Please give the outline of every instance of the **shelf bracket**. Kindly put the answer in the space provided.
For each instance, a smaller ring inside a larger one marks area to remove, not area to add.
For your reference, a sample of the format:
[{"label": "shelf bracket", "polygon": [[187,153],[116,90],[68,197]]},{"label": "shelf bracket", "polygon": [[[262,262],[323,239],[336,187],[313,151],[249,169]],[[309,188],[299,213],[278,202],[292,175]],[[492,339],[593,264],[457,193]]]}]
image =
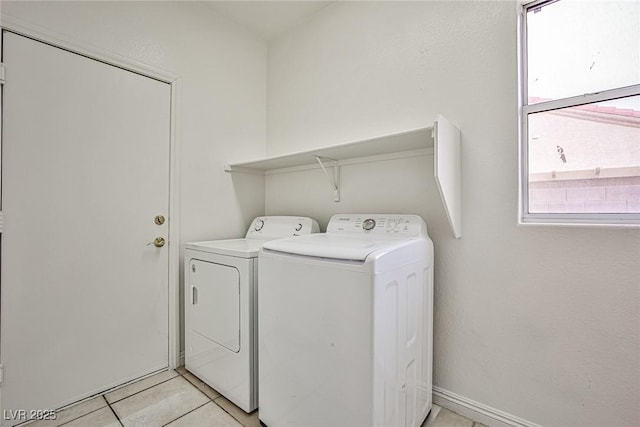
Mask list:
[{"label": "shelf bracket", "polygon": [[[338,161],[334,159],[326,158],[314,155],[316,160],[329,180],[330,185],[334,192],[334,202],[340,202],[339,179],[339,168]],[[331,177],[324,164],[323,165],[323,160],[333,162],[333,177]]]}]

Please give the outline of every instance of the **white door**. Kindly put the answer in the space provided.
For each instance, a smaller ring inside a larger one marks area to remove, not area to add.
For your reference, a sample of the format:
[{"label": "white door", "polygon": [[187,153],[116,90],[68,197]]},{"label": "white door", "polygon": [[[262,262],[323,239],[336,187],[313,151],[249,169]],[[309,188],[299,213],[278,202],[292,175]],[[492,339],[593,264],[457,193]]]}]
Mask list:
[{"label": "white door", "polygon": [[168,215],[170,143],[170,85],[165,83],[5,31],[3,42],[3,61],[7,67],[3,101],[2,206],[6,226],[2,235],[0,356],[4,369],[0,398],[3,411],[56,408],[143,375],[168,366],[168,247],[153,246],[154,237],[168,237],[168,220],[161,225],[154,223],[155,215]]}]

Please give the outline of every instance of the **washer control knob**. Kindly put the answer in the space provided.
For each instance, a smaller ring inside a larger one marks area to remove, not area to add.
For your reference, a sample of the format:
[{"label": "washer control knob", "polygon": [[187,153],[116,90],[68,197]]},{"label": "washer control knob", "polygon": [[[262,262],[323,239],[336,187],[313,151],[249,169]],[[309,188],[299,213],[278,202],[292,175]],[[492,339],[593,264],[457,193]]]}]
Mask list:
[{"label": "washer control knob", "polygon": [[301,223],[300,223],[295,227],[295,231],[300,231],[302,228],[303,227]]},{"label": "washer control knob", "polygon": [[260,219],[256,221],[255,224],[254,230],[256,231],[260,231],[263,228],[264,224],[264,220]]},{"label": "washer control knob", "polygon": [[375,227],[376,223],[374,219],[365,219],[362,226],[364,230],[371,230]]}]

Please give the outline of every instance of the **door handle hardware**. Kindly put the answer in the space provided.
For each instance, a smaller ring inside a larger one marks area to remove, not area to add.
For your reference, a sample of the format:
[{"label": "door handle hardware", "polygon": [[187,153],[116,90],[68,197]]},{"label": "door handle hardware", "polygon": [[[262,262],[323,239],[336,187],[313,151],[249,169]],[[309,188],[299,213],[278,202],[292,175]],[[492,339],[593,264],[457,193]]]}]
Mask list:
[{"label": "door handle hardware", "polygon": [[165,222],[165,217],[162,215],[156,215],[154,219],[154,223],[158,225],[163,225]]},{"label": "door handle hardware", "polygon": [[198,291],[196,287],[195,286],[191,286],[192,294],[192,305],[197,305],[198,301]]},{"label": "door handle hardware", "polygon": [[164,246],[165,244],[165,239],[162,237],[156,237],[153,242],[148,243],[147,246],[149,246],[153,244],[154,246],[159,248]]}]

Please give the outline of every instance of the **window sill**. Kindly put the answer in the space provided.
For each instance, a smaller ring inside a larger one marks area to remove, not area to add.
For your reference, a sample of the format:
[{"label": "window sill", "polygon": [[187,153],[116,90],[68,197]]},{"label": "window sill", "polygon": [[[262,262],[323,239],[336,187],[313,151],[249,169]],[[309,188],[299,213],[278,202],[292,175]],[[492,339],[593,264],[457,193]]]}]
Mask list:
[{"label": "window sill", "polygon": [[602,219],[569,217],[565,216],[556,218],[545,217],[545,218],[520,217],[517,225],[524,227],[560,227],[583,228],[629,229],[633,229],[640,228],[640,215],[633,215],[633,218],[610,218]]}]

